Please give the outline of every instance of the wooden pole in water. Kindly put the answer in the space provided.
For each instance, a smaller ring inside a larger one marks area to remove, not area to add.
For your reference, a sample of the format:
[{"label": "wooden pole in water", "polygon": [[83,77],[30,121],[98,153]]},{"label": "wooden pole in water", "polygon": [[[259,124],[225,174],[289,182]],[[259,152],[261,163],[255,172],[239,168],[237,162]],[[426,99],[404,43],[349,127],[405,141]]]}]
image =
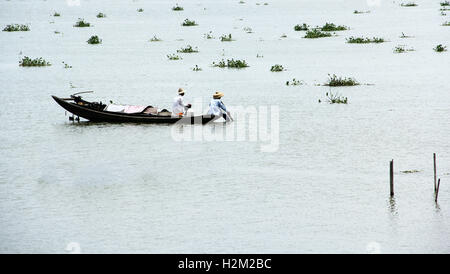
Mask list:
[{"label": "wooden pole in water", "polygon": [[390,163],[390,196],[393,197],[394,195],[394,170],[393,172],[394,166],[394,160],[391,160]]},{"label": "wooden pole in water", "polygon": [[438,181],[435,197],[435,201],[437,204],[439,190],[440,184],[440,178]]},{"label": "wooden pole in water", "polygon": [[437,171],[436,166],[436,153],[433,153],[434,169],[434,191],[436,194],[437,188],[436,181],[437,177],[436,172],[437,174],[436,169]]}]

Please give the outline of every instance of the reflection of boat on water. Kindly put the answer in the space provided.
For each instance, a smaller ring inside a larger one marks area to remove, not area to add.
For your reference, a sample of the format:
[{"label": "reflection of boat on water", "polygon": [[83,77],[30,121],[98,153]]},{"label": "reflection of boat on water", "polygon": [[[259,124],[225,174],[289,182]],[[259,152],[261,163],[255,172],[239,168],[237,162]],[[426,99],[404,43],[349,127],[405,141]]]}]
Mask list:
[{"label": "reflection of boat on water", "polygon": [[142,107],[134,106],[128,106],[120,109],[119,105],[107,105],[100,102],[92,102],[86,101],[76,94],[70,96],[70,98],[51,97],[63,108],[74,115],[88,120],[92,122],[128,123],[172,123],[195,124],[205,124],[216,119],[220,118],[213,115],[190,116],[178,117],[172,117],[172,113],[166,110],[159,111],[155,108],[151,106]]}]

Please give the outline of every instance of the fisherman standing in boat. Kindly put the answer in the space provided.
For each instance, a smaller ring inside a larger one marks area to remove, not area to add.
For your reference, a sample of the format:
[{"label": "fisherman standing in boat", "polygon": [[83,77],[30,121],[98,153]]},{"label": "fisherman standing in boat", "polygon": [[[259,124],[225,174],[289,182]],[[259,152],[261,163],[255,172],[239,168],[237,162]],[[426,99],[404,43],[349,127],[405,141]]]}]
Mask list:
[{"label": "fisherman standing in boat", "polygon": [[183,88],[179,88],[177,97],[175,97],[174,102],[172,108],[172,116],[175,117],[180,117],[184,116],[189,108],[191,108],[191,104],[184,104],[183,97],[185,93],[185,92]]},{"label": "fisherman standing in boat", "polygon": [[230,115],[221,99],[224,95],[222,92],[215,92],[217,93],[213,94],[213,98],[210,103],[209,105],[209,109],[208,114],[211,114],[217,116],[222,116],[228,123],[230,120]]}]

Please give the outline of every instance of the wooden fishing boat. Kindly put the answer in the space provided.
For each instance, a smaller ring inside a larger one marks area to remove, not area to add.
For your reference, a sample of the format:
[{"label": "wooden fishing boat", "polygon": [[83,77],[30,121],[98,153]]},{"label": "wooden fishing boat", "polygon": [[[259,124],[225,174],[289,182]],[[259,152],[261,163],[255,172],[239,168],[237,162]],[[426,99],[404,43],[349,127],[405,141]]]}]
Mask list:
[{"label": "wooden fishing boat", "polygon": [[107,105],[100,102],[91,102],[83,100],[81,96],[77,96],[77,94],[71,95],[70,98],[62,98],[55,96],[51,96],[57,103],[67,111],[74,115],[68,119],[79,121],[79,117],[81,117],[92,122],[128,123],[164,123],[205,124],[219,118],[219,117],[212,115],[191,116],[187,115],[183,117],[172,117],[171,113],[166,110],[160,111],[148,111],[151,106],[146,107],[144,111],[136,113],[129,113],[108,111]]}]

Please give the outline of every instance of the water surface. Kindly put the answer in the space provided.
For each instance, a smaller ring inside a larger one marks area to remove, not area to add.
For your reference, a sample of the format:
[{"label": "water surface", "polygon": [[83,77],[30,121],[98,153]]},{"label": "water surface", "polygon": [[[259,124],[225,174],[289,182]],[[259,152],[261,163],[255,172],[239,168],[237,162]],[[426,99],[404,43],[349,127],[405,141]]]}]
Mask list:
[{"label": "water surface", "polygon": [[[380,1],[380,5],[368,6],[366,1],[271,1],[268,5],[255,1],[177,1],[185,11],[174,12],[170,1],[79,1],[28,1],[0,1],[0,24],[29,23],[30,32],[0,32],[0,152],[0,252],[65,253],[68,243],[77,242],[84,253],[224,253],[365,253],[375,246],[385,253],[446,253],[450,251],[450,164],[449,55],[431,50],[438,44],[450,45],[450,28],[441,26],[449,17],[440,15],[439,1],[417,1],[418,7],[404,8],[390,1]],[[186,101],[202,99],[204,108],[215,90],[225,92],[224,102],[229,106],[278,106],[280,110],[280,144],[277,153],[261,153],[260,142],[178,142],[173,139],[171,127],[166,125],[118,125],[69,122],[62,109],[52,101],[50,95],[67,96],[76,91],[95,90],[87,99],[136,104],[150,104],[167,109],[180,86],[187,89]],[[324,83],[329,73],[355,78],[366,85],[331,90],[349,98],[349,105],[318,104],[331,89],[315,85]],[[346,25],[351,29],[331,38],[303,39],[304,32],[294,32],[295,24],[323,25],[327,22]],[[225,58],[245,59],[251,67],[241,70],[214,69],[211,64]],[[433,152],[438,153],[438,175],[442,180],[439,204],[433,202]],[[22,68],[17,63],[24,56],[43,57],[53,65],[43,68]],[[383,37],[389,42],[381,44],[355,45],[344,43],[349,36]],[[165,57],[188,44],[199,47],[198,54],[180,54],[184,60],[170,61]],[[395,200],[389,198],[389,162],[395,158]],[[93,24],[92,28],[74,28],[73,24],[81,17]],[[403,54],[393,54],[396,45],[406,45],[416,50]],[[293,78],[304,80],[306,85],[290,88],[284,83]],[[93,46],[85,42],[92,35],[99,35],[104,43]],[[185,17],[199,22],[197,27],[181,27]],[[288,70],[278,73],[269,72],[273,64],[281,64]],[[217,37],[232,33],[234,42],[220,42]],[[355,9],[372,11],[365,14],[352,14]],[[210,30],[217,39],[203,38]],[[97,12],[106,13],[106,18],[96,19]],[[412,174],[402,174],[403,170],[420,170]],[[196,64],[204,70],[198,72],[191,71]],[[155,35],[164,41],[148,42]],[[245,33],[244,27],[252,27],[253,33]],[[400,39],[402,32],[414,38]],[[74,68],[64,70],[63,61]],[[61,17],[51,16],[57,10]]]}]

